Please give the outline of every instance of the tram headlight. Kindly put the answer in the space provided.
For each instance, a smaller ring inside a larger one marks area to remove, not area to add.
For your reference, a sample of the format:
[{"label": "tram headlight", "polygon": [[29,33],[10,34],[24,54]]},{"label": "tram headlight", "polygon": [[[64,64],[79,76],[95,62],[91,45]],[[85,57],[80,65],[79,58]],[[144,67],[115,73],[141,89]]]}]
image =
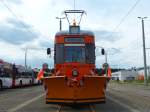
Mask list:
[{"label": "tram headlight", "polygon": [[73,70],[72,72],[72,76],[75,77],[77,77],[79,74],[77,70]]}]

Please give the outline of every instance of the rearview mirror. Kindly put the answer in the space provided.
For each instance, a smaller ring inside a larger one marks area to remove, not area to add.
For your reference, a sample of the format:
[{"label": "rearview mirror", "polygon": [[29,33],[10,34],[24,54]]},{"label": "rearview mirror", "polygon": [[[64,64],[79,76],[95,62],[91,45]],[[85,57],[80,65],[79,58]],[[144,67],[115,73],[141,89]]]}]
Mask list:
[{"label": "rearview mirror", "polygon": [[49,48],[47,48],[47,55],[50,55],[51,53],[51,49]]},{"label": "rearview mirror", "polygon": [[100,54],[105,55],[105,51],[102,47],[101,52],[102,53]]}]

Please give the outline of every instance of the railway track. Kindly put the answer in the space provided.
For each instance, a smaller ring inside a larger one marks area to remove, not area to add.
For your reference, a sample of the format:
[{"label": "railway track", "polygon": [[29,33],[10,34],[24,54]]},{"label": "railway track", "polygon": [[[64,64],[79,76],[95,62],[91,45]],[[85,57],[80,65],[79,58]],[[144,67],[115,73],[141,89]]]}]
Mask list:
[{"label": "railway track", "polygon": [[[89,112],[97,112],[95,110],[95,106],[91,104],[87,105],[88,109],[89,107]],[[62,112],[64,105],[58,105],[58,108],[56,112]]]}]

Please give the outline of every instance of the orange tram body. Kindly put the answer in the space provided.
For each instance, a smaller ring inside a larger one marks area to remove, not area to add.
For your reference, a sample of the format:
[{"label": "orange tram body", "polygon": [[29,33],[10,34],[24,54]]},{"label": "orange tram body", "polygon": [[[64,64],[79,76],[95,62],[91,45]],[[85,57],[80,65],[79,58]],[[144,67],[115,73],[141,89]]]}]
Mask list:
[{"label": "orange tram body", "polygon": [[69,26],[69,31],[60,31],[56,33],[55,38],[54,59],[54,70],[55,68],[53,75],[49,77],[45,77],[43,78],[44,84],[47,89],[46,90],[46,103],[55,104],[85,104],[100,103],[104,103],[105,101],[105,92],[107,80],[107,76],[98,76],[95,71],[96,70],[95,63],[95,39],[94,34],[90,31],[88,31],[80,30],[80,26],[74,24]]}]

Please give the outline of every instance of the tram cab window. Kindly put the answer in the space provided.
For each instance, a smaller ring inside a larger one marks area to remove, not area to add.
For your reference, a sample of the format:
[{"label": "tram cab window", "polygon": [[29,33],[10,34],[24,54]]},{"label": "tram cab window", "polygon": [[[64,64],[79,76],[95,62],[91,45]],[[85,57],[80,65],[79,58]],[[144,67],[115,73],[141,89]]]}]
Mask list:
[{"label": "tram cab window", "polygon": [[65,48],[65,62],[76,62],[85,63],[85,48],[80,46],[68,46],[66,47]]}]

